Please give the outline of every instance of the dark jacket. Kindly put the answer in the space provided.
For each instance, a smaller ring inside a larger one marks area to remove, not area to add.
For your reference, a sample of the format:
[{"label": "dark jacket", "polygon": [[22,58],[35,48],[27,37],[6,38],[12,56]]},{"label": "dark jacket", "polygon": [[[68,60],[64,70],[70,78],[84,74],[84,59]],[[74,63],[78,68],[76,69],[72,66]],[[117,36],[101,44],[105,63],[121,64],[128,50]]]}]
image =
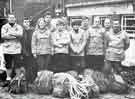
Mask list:
[{"label": "dark jacket", "polygon": [[23,32],[22,45],[22,54],[26,56],[28,56],[32,55],[31,48],[31,42],[34,29],[34,28],[27,29],[23,28]]}]

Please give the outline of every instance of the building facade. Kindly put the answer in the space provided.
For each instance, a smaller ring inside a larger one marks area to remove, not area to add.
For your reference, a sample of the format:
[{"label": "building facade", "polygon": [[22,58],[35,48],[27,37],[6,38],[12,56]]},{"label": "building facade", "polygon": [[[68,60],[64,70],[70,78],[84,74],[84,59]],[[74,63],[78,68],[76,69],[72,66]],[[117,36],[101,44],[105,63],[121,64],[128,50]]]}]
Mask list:
[{"label": "building facade", "polygon": [[132,36],[133,33],[135,33],[135,13],[134,15],[135,7],[135,1],[133,0],[67,0],[66,5],[65,4],[67,16],[71,17],[72,18],[80,16],[87,16],[91,18],[91,22],[92,21],[94,17],[99,16],[101,21],[100,21],[103,26],[104,20],[107,17],[112,18],[116,15],[119,20],[120,20],[121,24],[121,28],[122,30],[126,30],[129,34],[130,35]]},{"label": "building facade", "polygon": [[64,9],[64,1],[66,0],[7,0],[9,5],[9,10],[11,10],[7,12],[15,13],[16,17],[17,17],[17,21],[20,23],[22,23],[24,17],[28,17],[32,16],[32,17],[34,21],[35,22],[36,22],[38,18],[42,17],[46,11],[51,11],[54,17],[57,14],[62,13],[63,15]]}]

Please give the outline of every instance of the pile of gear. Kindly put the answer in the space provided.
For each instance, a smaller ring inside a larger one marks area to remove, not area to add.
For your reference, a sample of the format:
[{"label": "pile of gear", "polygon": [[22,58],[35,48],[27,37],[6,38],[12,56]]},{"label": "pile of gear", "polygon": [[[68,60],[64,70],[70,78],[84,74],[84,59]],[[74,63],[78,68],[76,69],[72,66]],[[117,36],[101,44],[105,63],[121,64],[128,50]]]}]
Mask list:
[{"label": "pile of gear", "polygon": [[107,76],[108,75],[104,75],[102,72],[94,71],[90,69],[86,69],[83,74],[84,75],[79,76],[75,71],[70,71],[66,73],[64,72],[58,73],[54,73],[51,71],[46,71],[48,70],[38,72],[38,75],[34,83],[34,87],[33,88],[35,93],[40,94],[51,94],[55,97],[62,98],[70,97],[72,99],[88,99],[92,97],[98,97],[100,93],[104,93],[111,92],[119,94],[128,93],[128,89],[130,89],[130,87],[124,80],[121,75],[116,74]]},{"label": "pile of gear", "polygon": [[[123,71],[120,75],[116,74],[105,75],[103,72],[96,71],[89,69],[84,70],[84,71],[82,75],[77,75],[79,74],[75,71],[71,71],[58,73],[54,73],[51,71],[46,70],[40,71],[37,74],[37,78],[36,78],[32,87],[33,90],[32,91],[38,94],[51,94],[55,97],[64,98],[69,97],[72,99],[88,99],[93,97],[97,97],[101,94],[99,93],[104,93],[111,92],[119,94],[126,93],[130,90],[130,86],[132,82],[128,80],[131,75],[132,74],[127,74],[128,72]],[[6,90],[4,91],[8,91],[10,93],[16,94],[27,93],[29,90],[28,84],[25,77],[26,72],[24,68],[21,68],[19,73],[9,82],[1,83],[3,84],[2,87],[5,87]],[[2,61],[2,56],[1,58],[1,67],[4,66],[4,61]],[[1,72],[5,71],[4,67],[0,72]],[[133,73],[132,76],[134,76]],[[130,79],[133,80],[135,79]]]}]

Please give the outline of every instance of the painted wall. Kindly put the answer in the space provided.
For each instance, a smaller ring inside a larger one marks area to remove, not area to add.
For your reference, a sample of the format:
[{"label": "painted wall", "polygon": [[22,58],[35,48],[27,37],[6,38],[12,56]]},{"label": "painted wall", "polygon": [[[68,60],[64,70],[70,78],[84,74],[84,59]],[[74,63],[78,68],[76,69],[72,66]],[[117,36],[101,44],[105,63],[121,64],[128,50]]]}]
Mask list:
[{"label": "painted wall", "polygon": [[129,14],[133,13],[133,4],[131,3],[126,4],[128,3],[122,3],[120,4],[114,4],[102,5],[90,6],[82,7],[78,8],[80,7],[72,8],[74,7],[70,8],[67,8],[67,15],[70,16],[84,16],[99,15],[103,15],[114,14],[115,11],[117,14]]}]

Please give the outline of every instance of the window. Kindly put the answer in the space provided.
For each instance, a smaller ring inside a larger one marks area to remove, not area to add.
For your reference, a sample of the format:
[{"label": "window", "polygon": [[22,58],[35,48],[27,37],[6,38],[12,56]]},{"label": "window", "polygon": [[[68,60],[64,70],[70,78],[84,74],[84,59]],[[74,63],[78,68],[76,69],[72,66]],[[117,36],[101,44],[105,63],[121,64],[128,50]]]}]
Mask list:
[{"label": "window", "polygon": [[[100,19],[100,23],[104,28],[104,22],[106,18],[111,18],[111,16],[107,15],[109,16],[93,16],[95,17],[99,17]],[[94,19],[94,18],[93,17],[93,19]]]},{"label": "window", "polygon": [[0,8],[0,17],[3,17],[4,15],[4,8]]},{"label": "window", "polygon": [[122,30],[124,30],[128,32],[130,34],[131,34],[135,33],[135,15],[125,15],[123,16],[122,17],[122,25],[121,23]]}]

